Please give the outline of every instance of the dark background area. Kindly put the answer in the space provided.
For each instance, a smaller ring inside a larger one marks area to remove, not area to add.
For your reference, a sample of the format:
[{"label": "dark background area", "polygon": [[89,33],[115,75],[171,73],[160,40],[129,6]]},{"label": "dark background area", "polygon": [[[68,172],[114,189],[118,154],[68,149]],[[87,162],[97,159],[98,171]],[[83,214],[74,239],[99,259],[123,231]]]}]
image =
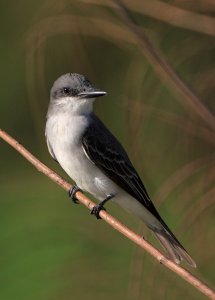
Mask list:
[{"label": "dark background area", "polygon": [[[147,60],[144,48],[127,23],[118,7],[111,2],[90,1],[22,1],[1,1],[0,8],[1,27],[0,31],[1,43],[0,51],[1,63],[0,75],[1,89],[0,115],[2,128],[13,136],[42,161],[69,180],[64,173],[48,154],[44,133],[50,89],[55,79],[64,73],[73,72],[84,74],[97,86],[108,92],[108,96],[97,100],[94,110],[124,145],[162,216],[199,266],[193,273],[213,286],[215,276],[214,261],[215,245],[215,178],[214,129],[201,114],[200,110],[192,108],[185,97],[174,88],[170,79],[159,75],[159,63]],[[104,223],[93,218],[84,207],[73,204],[65,192],[39,172],[4,142],[0,142],[0,299],[8,300],[91,299],[206,299],[193,288],[159,264],[147,254]],[[128,0],[124,2],[133,18],[145,35],[151,41],[153,48],[175,71],[211,114],[215,115],[214,91],[215,63],[215,25],[215,4],[212,0],[186,1],[149,1],[145,3]],[[139,233],[143,235],[158,248],[159,246],[146,227],[135,218],[113,204],[108,204],[108,211]]]}]

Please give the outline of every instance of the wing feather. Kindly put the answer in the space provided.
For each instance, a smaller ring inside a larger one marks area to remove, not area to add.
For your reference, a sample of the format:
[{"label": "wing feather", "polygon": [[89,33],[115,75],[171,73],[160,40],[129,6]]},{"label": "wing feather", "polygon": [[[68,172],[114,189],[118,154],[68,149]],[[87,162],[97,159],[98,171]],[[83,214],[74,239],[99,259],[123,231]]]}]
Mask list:
[{"label": "wing feather", "polygon": [[109,178],[142,204],[156,217],[160,220],[161,218],[158,213],[150,199],[150,198],[139,176],[136,171],[122,146],[100,120],[94,115],[92,115],[90,125],[86,129],[83,135],[82,140],[82,145],[86,153],[90,160],[102,170]]}]

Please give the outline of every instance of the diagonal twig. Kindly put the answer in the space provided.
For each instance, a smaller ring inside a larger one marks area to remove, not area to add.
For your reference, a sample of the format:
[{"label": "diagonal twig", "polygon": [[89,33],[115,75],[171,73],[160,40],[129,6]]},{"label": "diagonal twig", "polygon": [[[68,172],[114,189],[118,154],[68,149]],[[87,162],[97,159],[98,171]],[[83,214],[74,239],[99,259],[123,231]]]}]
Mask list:
[{"label": "diagonal twig", "polygon": [[[163,22],[170,25],[200,33],[215,36],[215,19],[211,16],[198,12],[187,10],[172,4],[173,3],[167,3],[163,1],[157,0],[144,1],[134,0],[124,0],[125,4],[132,12],[144,15]],[[105,8],[110,7],[115,8],[115,5],[111,1],[91,0],[82,0],[80,1],[86,4],[93,4],[105,7]],[[212,1],[210,6],[209,2],[207,7],[211,7],[211,11],[215,5]]]},{"label": "diagonal twig", "polygon": [[[103,209],[100,213],[100,217],[111,226],[129,239],[133,242],[138,245],[146,251],[157,260],[161,264],[171,270],[186,281],[193,286],[203,294],[209,298],[215,300],[215,293],[212,289],[199,279],[183,268],[168,259],[148,242],[139,235],[135,233],[123,224],[106,212]],[[69,191],[72,186],[61,177],[41,162],[26,149],[17,141],[9,135],[4,131],[0,129],[0,137],[17,151],[27,160],[37,168],[37,170],[43,173],[52,180],[65,190]],[[76,192],[76,197],[79,201],[81,203],[91,210],[96,204],[93,202],[83,194],[80,192]]]},{"label": "diagonal twig", "polygon": [[147,59],[151,64],[162,80],[167,82],[172,89],[174,91],[181,95],[180,99],[182,104],[186,107],[188,103],[191,109],[198,114],[204,121],[208,125],[210,129],[215,130],[215,117],[205,105],[201,101],[189,87],[185,83],[174,70],[167,62],[153,45],[145,33],[141,30],[132,17],[128,9],[121,0],[112,0],[117,7],[122,18],[127,26],[134,35],[139,43],[144,54]]}]

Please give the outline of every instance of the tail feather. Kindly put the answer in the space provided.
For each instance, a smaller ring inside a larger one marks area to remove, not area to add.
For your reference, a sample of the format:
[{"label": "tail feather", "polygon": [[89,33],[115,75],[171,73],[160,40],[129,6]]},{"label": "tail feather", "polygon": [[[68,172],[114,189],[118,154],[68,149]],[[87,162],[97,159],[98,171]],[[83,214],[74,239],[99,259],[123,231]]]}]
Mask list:
[{"label": "tail feather", "polygon": [[189,265],[195,268],[196,264],[184,248],[169,229],[166,224],[162,224],[162,228],[160,229],[154,228],[152,229],[156,237],[167,253],[168,257],[176,263],[179,264],[182,260],[186,261]]}]

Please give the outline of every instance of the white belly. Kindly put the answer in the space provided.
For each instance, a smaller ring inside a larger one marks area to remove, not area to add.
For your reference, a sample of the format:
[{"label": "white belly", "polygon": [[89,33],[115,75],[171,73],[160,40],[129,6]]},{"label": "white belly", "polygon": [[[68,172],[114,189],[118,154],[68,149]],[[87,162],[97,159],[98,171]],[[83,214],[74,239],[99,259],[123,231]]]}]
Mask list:
[{"label": "white belly", "polygon": [[61,166],[65,171],[75,182],[80,188],[94,195],[97,199],[102,200],[109,194],[117,192],[117,186],[108,178],[89,160],[84,151],[81,144],[80,138],[87,123],[87,119],[83,116],[73,117],[74,118],[59,115],[58,116],[52,117],[47,120],[46,127],[46,135],[49,143],[53,151],[54,155]]},{"label": "white belly", "polygon": [[81,189],[88,192],[93,195],[96,199],[101,200],[105,199],[107,195],[114,194],[115,196],[112,200],[120,205],[143,220],[148,225],[153,224],[153,226],[160,226],[159,223],[143,205],[120,188],[97,168],[89,159],[82,148],[80,138],[87,123],[86,117],[77,117],[65,116],[65,114],[62,116],[58,115],[47,120],[46,127],[46,136],[54,155],[61,166],[65,171],[75,182]]}]

